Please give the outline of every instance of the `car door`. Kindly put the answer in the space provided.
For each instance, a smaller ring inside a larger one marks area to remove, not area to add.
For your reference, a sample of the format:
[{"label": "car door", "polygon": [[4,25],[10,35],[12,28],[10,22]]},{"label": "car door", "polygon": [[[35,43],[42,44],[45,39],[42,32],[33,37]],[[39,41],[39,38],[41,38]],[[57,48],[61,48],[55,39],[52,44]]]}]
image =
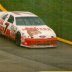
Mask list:
[{"label": "car door", "polygon": [[5,30],[6,31],[6,35],[11,38],[15,37],[14,36],[13,30],[14,26],[14,16],[12,15],[10,15],[6,23],[6,27],[7,31]]},{"label": "car door", "polygon": [[4,27],[3,34],[8,37],[10,37],[11,30],[11,26],[12,26],[14,21],[14,17],[11,15],[10,14],[4,23],[3,26]]}]

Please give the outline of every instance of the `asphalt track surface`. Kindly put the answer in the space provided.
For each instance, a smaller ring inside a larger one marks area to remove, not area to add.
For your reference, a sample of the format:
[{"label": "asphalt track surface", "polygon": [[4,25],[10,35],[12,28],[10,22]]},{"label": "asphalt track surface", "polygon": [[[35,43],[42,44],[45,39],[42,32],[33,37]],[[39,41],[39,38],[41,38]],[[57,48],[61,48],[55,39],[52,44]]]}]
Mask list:
[{"label": "asphalt track surface", "polygon": [[58,42],[58,46],[57,48],[53,48],[39,49],[29,49],[22,47],[20,47],[16,46],[14,42],[2,36],[0,38],[0,72],[35,72],[48,71],[52,70],[54,71],[58,70],[56,71],[72,70],[72,46],[64,43]]}]

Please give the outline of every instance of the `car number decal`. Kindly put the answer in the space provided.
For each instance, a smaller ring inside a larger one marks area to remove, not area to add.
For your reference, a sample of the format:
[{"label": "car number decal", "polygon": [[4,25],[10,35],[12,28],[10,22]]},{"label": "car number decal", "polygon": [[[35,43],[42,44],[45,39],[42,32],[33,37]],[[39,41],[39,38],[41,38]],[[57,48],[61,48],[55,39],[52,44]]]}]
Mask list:
[{"label": "car number decal", "polygon": [[9,23],[5,23],[6,27],[5,26],[4,33],[5,33],[9,25]]}]

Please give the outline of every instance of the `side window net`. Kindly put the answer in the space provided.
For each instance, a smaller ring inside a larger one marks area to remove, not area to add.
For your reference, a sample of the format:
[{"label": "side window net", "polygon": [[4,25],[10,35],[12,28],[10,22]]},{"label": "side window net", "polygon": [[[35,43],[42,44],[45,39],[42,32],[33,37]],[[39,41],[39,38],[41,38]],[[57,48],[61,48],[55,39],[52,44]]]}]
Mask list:
[{"label": "side window net", "polygon": [[8,22],[13,23],[14,22],[14,18],[11,14],[8,20]]}]

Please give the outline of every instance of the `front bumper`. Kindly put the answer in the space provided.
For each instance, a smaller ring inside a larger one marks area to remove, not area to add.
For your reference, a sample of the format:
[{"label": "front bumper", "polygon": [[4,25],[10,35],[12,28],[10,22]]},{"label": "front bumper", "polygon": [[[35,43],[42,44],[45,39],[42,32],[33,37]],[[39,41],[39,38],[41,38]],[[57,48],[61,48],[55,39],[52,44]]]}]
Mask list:
[{"label": "front bumper", "polygon": [[23,46],[31,48],[43,48],[52,47],[56,47],[57,45],[57,38],[53,38],[41,39],[36,39],[26,38],[24,42],[22,42],[21,46]]}]

